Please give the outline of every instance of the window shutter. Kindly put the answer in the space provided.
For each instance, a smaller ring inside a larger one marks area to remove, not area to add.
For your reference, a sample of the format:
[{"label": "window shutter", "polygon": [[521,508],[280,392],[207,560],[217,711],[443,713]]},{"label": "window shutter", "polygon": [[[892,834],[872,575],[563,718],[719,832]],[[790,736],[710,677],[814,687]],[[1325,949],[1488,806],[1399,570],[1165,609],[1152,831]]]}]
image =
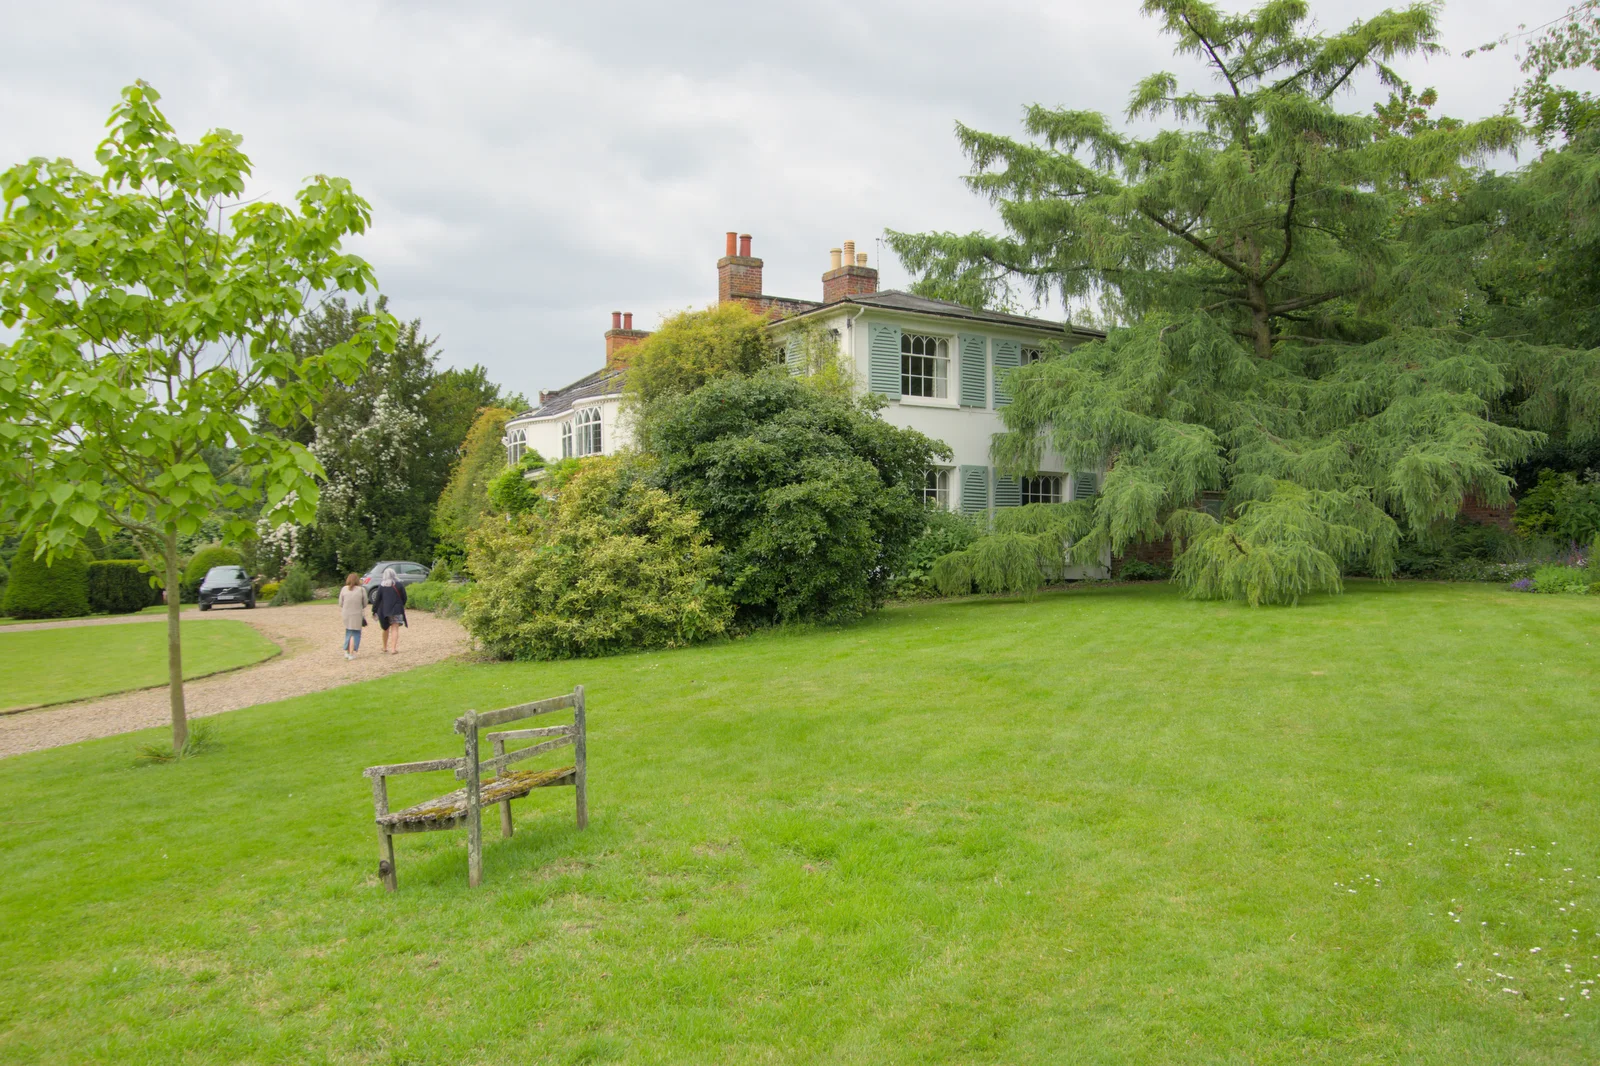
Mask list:
[{"label": "window shutter", "polygon": [[994,404],[996,408],[1008,405],[1011,401],[1011,396],[1002,387],[1002,378],[1005,372],[1020,365],[1021,351],[1020,341],[997,339],[993,343],[993,378]]},{"label": "window shutter", "polygon": [[786,368],[791,376],[799,376],[806,371],[806,362],[803,351],[804,347],[801,337],[797,335],[792,335],[785,341],[785,362]]},{"label": "window shutter", "polygon": [[987,379],[988,375],[987,338],[981,335],[960,334],[958,341],[960,361],[960,405],[966,407],[987,407]]},{"label": "window shutter", "polygon": [[901,330],[894,326],[869,324],[869,389],[892,399],[899,399],[901,395]]},{"label": "window shutter", "polygon": [[959,468],[960,490],[960,510],[968,514],[986,513],[989,506],[989,468],[985,466],[968,466],[964,465]]},{"label": "window shutter", "polygon": [[994,504],[996,508],[1003,507],[1016,507],[1021,505],[1020,482],[1015,478],[997,475],[994,484]]},{"label": "window shutter", "polygon": [[1073,475],[1072,482],[1072,496],[1074,500],[1094,498],[1098,493],[1099,475],[1093,472],[1078,472]]}]

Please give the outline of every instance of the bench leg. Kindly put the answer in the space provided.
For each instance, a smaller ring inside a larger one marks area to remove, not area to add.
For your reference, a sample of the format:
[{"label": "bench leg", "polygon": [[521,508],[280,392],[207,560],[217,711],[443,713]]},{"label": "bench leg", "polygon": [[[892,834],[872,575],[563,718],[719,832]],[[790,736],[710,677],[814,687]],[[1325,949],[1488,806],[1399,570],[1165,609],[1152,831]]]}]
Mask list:
[{"label": "bench leg", "polygon": [[511,838],[513,834],[513,820],[510,799],[500,801],[502,838]]},{"label": "bench leg", "polygon": [[379,870],[380,878],[385,888],[390,892],[395,892],[397,887],[393,840],[392,835],[380,827],[378,831],[380,843],[380,855]]}]

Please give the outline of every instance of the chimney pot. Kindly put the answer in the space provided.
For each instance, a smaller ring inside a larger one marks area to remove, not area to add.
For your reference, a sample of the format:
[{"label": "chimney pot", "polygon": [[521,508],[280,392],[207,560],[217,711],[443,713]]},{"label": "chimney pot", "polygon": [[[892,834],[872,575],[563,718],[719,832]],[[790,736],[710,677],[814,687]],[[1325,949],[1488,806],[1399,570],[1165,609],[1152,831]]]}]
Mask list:
[{"label": "chimney pot", "polygon": [[744,257],[751,257],[751,245],[752,239],[750,234],[740,234],[738,239],[739,241],[739,256]]},{"label": "chimney pot", "polygon": [[843,259],[846,264],[854,264],[856,255],[855,250],[855,242],[852,240],[847,240],[843,242]]},{"label": "chimney pot", "polygon": [[862,252],[857,254],[856,259],[856,266],[865,267],[868,265],[868,253]]},{"label": "chimney pot", "polygon": [[734,230],[726,232],[726,248],[725,255],[731,257],[737,255],[737,234]]},{"label": "chimney pot", "polygon": [[632,331],[633,327],[632,319],[634,315],[630,312],[628,312],[623,314],[623,330]]},{"label": "chimney pot", "polygon": [[612,314],[612,329],[618,329],[622,328],[622,316],[621,312],[613,311]]},{"label": "chimney pot", "polygon": [[830,250],[830,254],[831,270],[838,270],[841,266],[841,249],[836,247]]}]

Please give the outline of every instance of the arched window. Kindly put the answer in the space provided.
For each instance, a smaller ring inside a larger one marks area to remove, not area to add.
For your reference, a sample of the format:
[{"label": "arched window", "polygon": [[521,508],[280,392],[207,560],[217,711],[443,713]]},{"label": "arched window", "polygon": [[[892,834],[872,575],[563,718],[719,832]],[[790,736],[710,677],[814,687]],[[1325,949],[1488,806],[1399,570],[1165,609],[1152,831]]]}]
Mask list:
[{"label": "arched window", "polygon": [[602,454],[601,410],[597,407],[580,410],[575,417],[576,432],[576,454],[580,456],[597,455]]},{"label": "arched window", "polygon": [[524,430],[518,429],[511,432],[507,438],[508,454],[508,464],[515,466],[526,452],[526,436]]},{"label": "arched window", "polygon": [[570,459],[573,455],[573,425],[569,419],[561,424],[561,447],[563,459]]}]

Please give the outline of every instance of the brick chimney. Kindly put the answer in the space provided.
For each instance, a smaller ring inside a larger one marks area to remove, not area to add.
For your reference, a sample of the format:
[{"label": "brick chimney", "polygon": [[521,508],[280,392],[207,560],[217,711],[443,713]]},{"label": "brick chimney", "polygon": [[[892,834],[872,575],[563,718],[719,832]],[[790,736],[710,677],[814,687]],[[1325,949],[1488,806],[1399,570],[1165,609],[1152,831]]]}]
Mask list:
[{"label": "brick chimney", "polygon": [[605,332],[606,370],[625,368],[628,362],[626,350],[649,336],[649,331],[637,330],[633,329],[632,312],[612,312],[612,328]]},{"label": "brick chimney", "polygon": [[854,241],[844,241],[842,249],[830,249],[830,269],[822,276],[824,304],[833,303],[851,296],[870,294],[877,291],[878,271],[867,266],[867,253],[856,254]]},{"label": "brick chimney", "polygon": [[730,231],[726,233],[725,255],[718,261],[718,304],[738,301],[758,312],[762,311],[763,260],[751,256],[751,236]]}]

